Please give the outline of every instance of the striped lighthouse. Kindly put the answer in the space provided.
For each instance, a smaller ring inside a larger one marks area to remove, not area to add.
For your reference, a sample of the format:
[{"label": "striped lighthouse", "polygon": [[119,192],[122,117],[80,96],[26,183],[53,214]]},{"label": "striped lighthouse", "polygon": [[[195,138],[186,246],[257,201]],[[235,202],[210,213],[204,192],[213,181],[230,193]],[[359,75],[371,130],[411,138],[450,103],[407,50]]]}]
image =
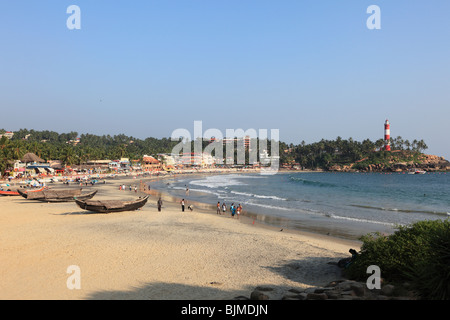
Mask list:
[{"label": "striped lighthouse", "polygon": [[389,119],[386,119],[384,127],[384,132],[385,150],[387,151],[391,151],[390,140],[390,124],[388,120]]}]

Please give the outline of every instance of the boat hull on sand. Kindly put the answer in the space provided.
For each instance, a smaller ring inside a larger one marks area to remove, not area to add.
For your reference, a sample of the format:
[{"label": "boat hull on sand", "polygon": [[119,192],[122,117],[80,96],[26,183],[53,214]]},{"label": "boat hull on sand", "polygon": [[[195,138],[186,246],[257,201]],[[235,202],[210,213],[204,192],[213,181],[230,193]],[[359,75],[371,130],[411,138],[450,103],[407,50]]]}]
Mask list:
[{"label": "boat hull on sand", "polygon": [[127,211],[132,211],[137,210],[143,207],[146,203],[149,197],[148,195],[143,198],[140,198],[136,200],[132,201],[103,200],[82,200],[77,197],[75,199],[76,204],[81,208],[85,210],[100,213],[107,213]]},{"label": "boat hull on sand", "polygon": [[[20,196],[20,193],[17,191],[1,191],[0,189],[0,196]],[[45,187],[43,187],[39,189],[29,189],[21,190],[25,193],[36,192],[43,191]]]},{"label": "boat hull on sand", "polygon": [[45,202],[67,202],[74,201],[76,196],[77,199],[86,200],[90,199],[95,196],[98,190],[82,194],[80,189],[75,189],[73,190],[48,190],[44,191],[34,194],[28,194],[24,193],[19,190],[20,195],[29,200],[35,200]]}]

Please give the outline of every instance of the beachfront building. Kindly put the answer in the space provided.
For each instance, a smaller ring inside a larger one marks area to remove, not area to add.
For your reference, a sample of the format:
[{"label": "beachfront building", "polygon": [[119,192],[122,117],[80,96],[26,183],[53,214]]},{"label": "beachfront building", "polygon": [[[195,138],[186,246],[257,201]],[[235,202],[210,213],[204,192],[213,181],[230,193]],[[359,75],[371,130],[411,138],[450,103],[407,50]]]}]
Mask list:
[{"label": "beachfront building", "polygon": [[3,137],[5,137],[9,139],[12,139],[13,135],[14,137],[14,132],[8,131],[7,130],[4,134],[0,134],[0,140]]},{"label": "beachfront building", "polygon": [[106,169],[108,168],[108,164],[112,161],[110,160],[89,160],[85,163],[88,165],[93,166],[96,168]]},{"label": "beachfront building", "polygon": [[120,160],[116,160],[109,162],[108,167],[111,170],[119,172],[122,171],[127,171],[131,169],[130,164],[130,162],[128,158],[121,158]]},{"label": "beachfront building", "polygon": [[206,167],[213,167],[215,164],[215,158],[210,154],[206,153],[202,153],[202,161],[201,166],[205,168]]},{"label": "beachfront building", "polygon": [[157,159],[152,156],[144,155],[142,159],[142,169],[145,171],[151,171],[160,170],[161,168],[161,161]]},{"label": "beachfront building", "polygon": [[114,171],[118,171],[120,168],[120,164],[118,160],[114,160],[116,161],[111,161],[108,165],[109,169]]},{"label": "beachfront building", "polygon": [[14,178],[16,177],[20,177],[24,175],[26,171],[26,164],[19,160],[9,160],[8,162],[7,160],[8,166],[4,172],[5,176],[9,176]]},{"label": "beachfront building", "polygon": [[[251,140],[250,136],[246,135],[248,136],[242,137],[226,138],[222,139],[222,144],[233,143],[243,143],[245,149],[249,149],[251,141]],[[213,136],[210,140],[210,143],[216,142],[218,140],[214,137]]]},{"label": "beachfront building", "polygon": [[178,167],[191,167],[202,168],[213,167],[215,164],[215,158],[211,154],[202,152],[203,153],[196,153],[192,152],[190,153],[183,153],[178,156],[174,156],[173,158],[175,162],[175,166]]},{"label": "beachfront building", "polygon": [[142,163],[141,165],[141,160],[131,160],[131,169],[134,171],[139,171],[143,170]]},{"label": "beachfront building", "polygon": [[162,165],[167,167],[170,166],[174,167],[176,164],[175,158],[173,154],[169,153],[166,153],[162,154],[162,153],[157,155],[158,160],[159,160]]},{"label": "beachfront building", "polygon": [[26,168],[29,176],[34,176],[39,175],[37,176],[53,175],[56,171],[52,168],[51,168],[49,163],[35,163],[31,164],[28,164]]},{"label": "beachfront building", "polygon": [[274,156],[269,156],[268,152],[265,149],[259,154],[260,158],[260,165],[262,166],[266,166],[266,165],[270,166],[273,163],[280,160],[278,159],[281,157],[277,156],[273,155]]}]

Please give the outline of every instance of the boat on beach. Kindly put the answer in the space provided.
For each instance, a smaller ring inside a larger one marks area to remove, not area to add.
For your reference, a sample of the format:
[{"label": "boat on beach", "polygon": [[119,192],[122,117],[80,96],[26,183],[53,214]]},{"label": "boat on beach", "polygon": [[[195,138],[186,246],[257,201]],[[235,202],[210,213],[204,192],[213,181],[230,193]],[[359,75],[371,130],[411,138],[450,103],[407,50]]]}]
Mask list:
[{"label": "boat on beach", "polygon": [[19,194],[23,197],[28,200],[34,200],[46,202],[65,202],[74,201],[75,196],[79,199],[85,200],[90,199],[95,196],[98,191],[99,190],[95,190],[91,192],[83,193],[81,191],[82,189],[57,190],[49,189],[51,190],[45,190],[38,192],[28,193],[22,192],[19,188],[18,190]]},{"label": "boat on beach", "polygon": [[108,200],[83,200],[78,197],[75,197],[75,201],[78,206],[83,209],[89,211],[100,213],[107,213],[127,211],[132,211],[137,210],[144,206],[150,196],[146,196],[132,201]]},{"label": "boat on beach", "polygon": [[[4,191],[5,190],[0,190],[0,196],[20,196],[20,193],[17,191],[8,190]],[[46,187],[42,187],[38,189],[25,189],[24,191],[22,190],[24,193],[28,193],[33,192],[43,191]]]}]

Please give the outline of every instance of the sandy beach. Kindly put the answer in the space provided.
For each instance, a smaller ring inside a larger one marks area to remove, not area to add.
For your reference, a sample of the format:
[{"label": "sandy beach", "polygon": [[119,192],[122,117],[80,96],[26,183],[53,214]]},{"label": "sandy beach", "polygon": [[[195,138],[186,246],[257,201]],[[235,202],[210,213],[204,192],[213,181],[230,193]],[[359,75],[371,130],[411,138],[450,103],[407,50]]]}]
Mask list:
[{"label": "sandy beach", "polygon": [[[156,209],[157,195],[152,194],[147,204],[139,211],[104,214],[93,214],[81,209],[74,203],[47,203],[30,201],[20,197],[0,197],[0,299],[157,299],[189,300],[206,299],[210,300],[229,299],[242,295],[247,296],[256,286],[267,285],[280,289],[319,286],[340,278],[340,270],[335,266],[327,263],[349,256],[348,249],[353,248],[359,250],[360,243],[331,237],[272,228],[240,219],[232,219],[229,214],[218,216],[215,211],[194,207],[194,211],[181,212],[180,205],[165,198],[161,213]],[[139,191],[119,191],[118,184],[139,185],[139,179],[108,179],[106,184],[84,187],[84,191],[98,189],[97,199],[133,199],[144,194]],[[69,289],[66,282],[71,275],[67,270],[72,265],[79,266],[81,289]],[[55,184],[53,188],[63,188],[63,184]]]}]

